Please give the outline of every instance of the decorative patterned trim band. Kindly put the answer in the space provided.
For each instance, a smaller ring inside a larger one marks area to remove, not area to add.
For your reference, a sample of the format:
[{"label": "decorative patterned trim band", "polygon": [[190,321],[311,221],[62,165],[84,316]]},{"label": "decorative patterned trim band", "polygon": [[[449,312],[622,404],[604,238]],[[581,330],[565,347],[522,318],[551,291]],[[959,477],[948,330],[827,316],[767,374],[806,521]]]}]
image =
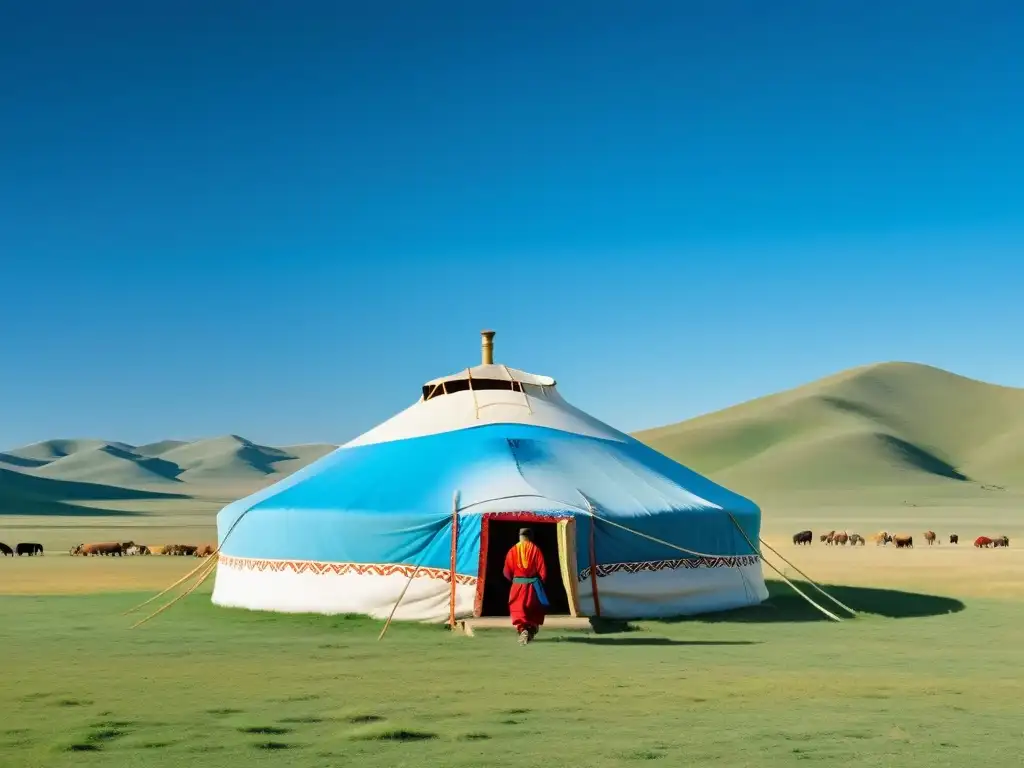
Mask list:
[{"label": "decorative patterned trim band", "polygon": [[[399,574],[409,579],[416,570],[415,566],[399,564],[373,564],[261,559],[233,557],[221,554],[219,558],[219,564],[234,570],[283,572],[288,571],[298,574],[309,572],[318,575],[369,575],[386,576]],[[451,569],[419,567],[416,578],[429,578],[451,583]],[[457,584],[466,585],[475,585],[477,581],[476,577],[457,573],[455,579]]]},{"label": "decorative patterned trim band", "polygon": [[[292,572],[298,574],[309,572],[318,575],[370,575],[385,576],[399,574],[407,578],[412,576],[416,566],[399,564],[334,563],[311,561],[244,558],[220,554],[218,564],[234,570],[251,571]],[[758,564],[760,558],[755,555],[742,555],[675,559],[654,561],[599,564],[597,568],[597,577],[604,577],[620,572],[630,573],[655,572],[664,570],[750,566]],[[429,578],[451,583],[451,570],[447,569],[421,567],[416,574],[416,578]],[[456,573],[455,580],[458,585],[478,585],[478,577]],[[586,567],[578,573],[578,581],[583,582],[590,578],[590,568]]]},{"label": "decorative patterned trim band", "polygon": [[[652,561],[598,564],[596,571],[598,577],[604,577],[620,572],[630,573],[653,572],[664,570],[704,568],[735,567],[749,566],[759,564],[760,558],[756,555],[700,557]],[[578,579],[581,583],[590,577],[590,568],[586,567],[578,573]]]}]

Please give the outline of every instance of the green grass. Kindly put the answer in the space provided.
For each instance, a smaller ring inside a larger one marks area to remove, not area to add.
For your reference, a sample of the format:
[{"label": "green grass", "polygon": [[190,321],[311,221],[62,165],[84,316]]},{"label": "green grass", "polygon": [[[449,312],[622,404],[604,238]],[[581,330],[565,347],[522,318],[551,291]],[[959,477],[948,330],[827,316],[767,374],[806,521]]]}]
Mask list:
[{"label": "green grass", "polygon": [[700,620],[599,625],[597,633],[545,632],[534,646],[519,648],[510,632],[484,631],[469,639],[434,626],[395,624],[378,643],[379,623],[359,618],[274,615],[218,609],[199,592],[135,631],[122,612],[143,596],[0,597],[0,764],[23,766],[247,766],[253,764],[396,766],[617,766],[637,763],[778,766],[812,762],[861,766],[1018,765],[1019,703],[1024,697],[1024,631],[1018,602],[970,602],[846,587],[839,598],[857,607],[879,612],[836,624],[820,621],[797,598],[777,594],[767,606]]}]

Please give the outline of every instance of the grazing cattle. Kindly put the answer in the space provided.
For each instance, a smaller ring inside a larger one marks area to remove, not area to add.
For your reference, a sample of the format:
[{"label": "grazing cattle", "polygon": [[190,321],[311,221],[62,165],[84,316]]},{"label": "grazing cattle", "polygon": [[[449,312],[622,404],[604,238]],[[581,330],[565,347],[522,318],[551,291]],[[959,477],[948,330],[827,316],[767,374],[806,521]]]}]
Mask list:
[{"label": "grazing cattle", "polygon": [[891,537],[891,539],[895,544],[897,548],[913,548],[913,537],[909,535],[896,535]]},{"label": "grazing cattle", "polygon": [[879,545],[886,545],[893,540],[891,536],[887,531],[883,531],[870,536],[871,540],[875,542],[876,546]]},{"label": "grazing cattle", "polygon": [[834,530],[828,533],[823,535],[822,540],[828,545],[832,545],[834,542],[834,540],[836,533]]},{"label": "grazing cattle", "polygon": [[124,554],[129,556],[146,555],[150,554],[149,548],[144,545],[132,544],[130,546],[124,547]]},{"label": "grazing cattle", "polygon": [[955,534],[950,534],[949,539],[950,544],[958,544],[959,539],[958,534],[953,533]]},{"label": "grazing cattle", "polygon": [[12,548],[6,544],[0,542],[0,553],[4,556],[14,556],[14,552]]},{"label": "grazing cattle", "polygon": [[197,546],[180,544],[174,544],[172,545],[168,545],[163,549],[163,554],[167,555],[182,556],[189,556],[194,555],[198,548]]},{"label": "grazing cattle", "polygon": [[994,547],[1009,547],[1009,539],[1006,535],[992,539],[992,543]]},{"label": "grazing cattle", "polygon": [[934,531],[929,530],[924,533],[924,537],[926,541],[926,543],[930,546],[937,542],[937,537]]},{"label": "grazing cattle", "polygon": [[37,554],[42,556],[43,552],[43,548],[41,544],[35,543],[19,543],[16,547],[16,552],[18,556],[24,555],[33,556]]},{"label": "grazing cattle", "polygon": [[974,543],[975,548],[988,548],[993,545],[993,541],[991,538],[984,536],[979,536]]},{"label": "grazing cattle", "polygon": [[105,542],[103,543],[95,543],[85,544],[81,546],[81,554],[85,556],[123,556],[123,545],[118,542]]},{"label": "grazing cattle", "polygon": [[864,537],[859,534],[854,533],[850,535],[849,539],[851,546],[859,544],[859,545],[863,546],[865,545],[865,541]]},{"label": "grazing cattle", "polygon": [[836,533],[833,538],[833,543],[839,545],[845,546],[849,540],[849,535],[845,532]]},{"label": "grazing cattle", "polygon": [[199,546],[194,553],[194,556],[199,557],[207,557],[213,555],[217,550],[216,544],[205,544]]},{"label": "grazing cattle", "polygon": [[74,545],[69,551],[70,556],[78,556],[83,554],[84,544]]},{"label": "grazing cattle", "polygon": [[805,530],[793,535],[793,541],[794,545],[811,545],[813,537],[813,533],[809,530]]}]

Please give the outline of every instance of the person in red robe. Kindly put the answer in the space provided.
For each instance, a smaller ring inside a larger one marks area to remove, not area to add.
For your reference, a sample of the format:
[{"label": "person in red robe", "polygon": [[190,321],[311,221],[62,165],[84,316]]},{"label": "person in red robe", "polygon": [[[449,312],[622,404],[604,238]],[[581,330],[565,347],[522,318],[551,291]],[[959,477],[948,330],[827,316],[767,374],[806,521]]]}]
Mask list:
[{"label": "person in red robe", "polygon": [[509,597],[509,605],[511,620],[518,633],[519,644],[525,645],[534,639],[544,621],[548,602],[543,583],[547,576],[544,558],[540,549],[533,541],[533,533],[531,529],[525,528],[519,531],[520,540],[506,555],[503,572],[506,579],[512,582]]}]

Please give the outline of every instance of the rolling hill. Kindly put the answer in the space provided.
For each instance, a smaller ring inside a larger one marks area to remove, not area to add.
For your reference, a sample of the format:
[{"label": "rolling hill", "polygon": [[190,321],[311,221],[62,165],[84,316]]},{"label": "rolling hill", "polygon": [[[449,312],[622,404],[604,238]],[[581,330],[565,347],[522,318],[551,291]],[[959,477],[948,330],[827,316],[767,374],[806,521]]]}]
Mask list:
[{"label": "rolling hill", "polygon": [[52,440],[0,453],[0,514],[93,514],[106,502],[121,502],[115,506],[123,509],[125,501],[140,500],[226,499],[239,497],[275,481],[335,449],[332,445],[314,444],[278,448],[259,445],[238,436],[231,436],[190,442],[171,440],[136,447],[125,443],[96,440]]},{"label": "rolling hill", "polygon": [[[1000,487],[1024,490],[1024,391],[976,381],[922,364],[887,363],[853,369],[785,392],[777,393],[687,421],[637,433],[636,438],[725,485],[747,495],[797,491],[926,488],[936,493],[963,488]],[[168,440],[141,446],[97,440],[52,440],[0,453],[0,514],[29,510],[28,514],[66,514],[95,509],[97,500],[129,501],[135,499],[202,499],[220,502],[240,497],[276,481],[333,450],[334,446],[321,444],[270,447],[233,435],[190,442]]]},{"label": "rolling hill", "polygon": [[764,490],[855,489],[870,486],[940,486],[952,484],[1024,485],[1024,390],[984,383],[921,364],[887,363],[856,368],[791,390],[764,397],[680,423],[640,432],[634,436],[656,449],[740,492],[753,493]]}]

